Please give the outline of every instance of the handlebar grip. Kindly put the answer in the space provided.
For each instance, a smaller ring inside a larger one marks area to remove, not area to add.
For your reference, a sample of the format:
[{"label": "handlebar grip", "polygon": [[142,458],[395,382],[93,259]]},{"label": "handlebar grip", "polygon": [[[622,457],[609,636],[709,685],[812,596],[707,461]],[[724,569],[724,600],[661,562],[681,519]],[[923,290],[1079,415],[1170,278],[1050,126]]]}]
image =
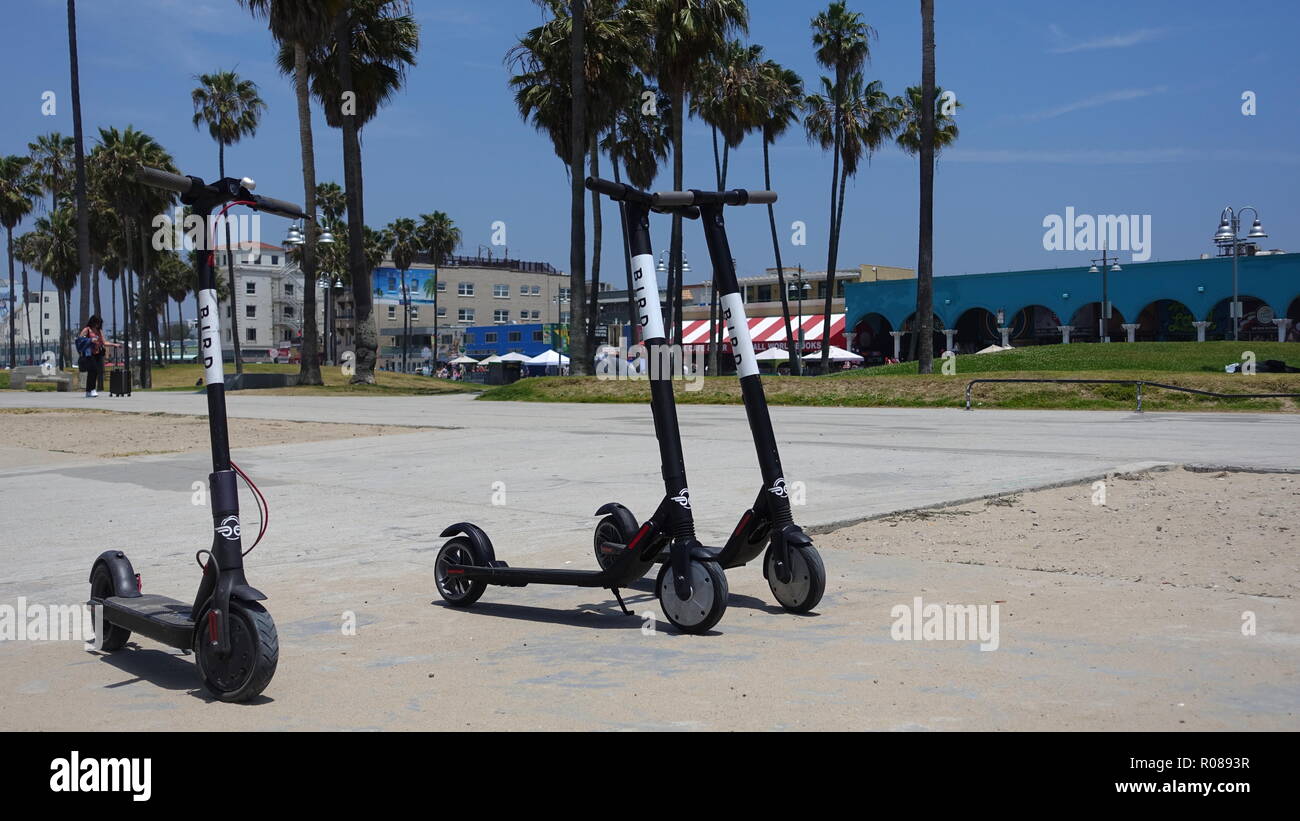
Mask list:
[{"label": "handlebar grip", "polygon": [[778,197],[777,192],[769,190],[746,191],[747,197],[747,204],[770,204],[776,202]]},{"label": "handlebar grip", "polygon": [[195,184],[194,178],[140,165],[137,172],[137,178],[140,182],[150,186],[169,190],[182,195],[189,193]]},{"label": "handlebar grip", "polygon": [[585,179],[585,186],[588,190],[611,197],[613,199],[621,199],[624,194],[626,187],[624,184],[590,176]]},{"label": "handlebar grip", "polygon": [[701,213],[699,207],[693,206],[652,206],[651,209],[657,213],[680,216],[687,219],[698,219]]},{"label": "handlebar grip", "polygon": [[258,210],[269,213],[294,219],[299,219],[308,217],[298,205],[290,202],[257,195],[253,195],[252,200]]},{"label": "handlebar grip", "polygon": [[691,206],[695,204],[695,193],[692,191],[662,191],[652,195],[653,205],[666,207],[681,206]]}]

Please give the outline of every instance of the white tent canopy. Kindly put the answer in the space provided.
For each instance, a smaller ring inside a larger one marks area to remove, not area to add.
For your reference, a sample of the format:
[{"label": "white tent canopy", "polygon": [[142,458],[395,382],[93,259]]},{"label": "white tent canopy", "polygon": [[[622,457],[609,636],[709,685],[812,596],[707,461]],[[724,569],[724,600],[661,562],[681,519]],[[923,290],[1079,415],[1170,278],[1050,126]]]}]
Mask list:
[{"label": "white tent canopy", "polygon": [[503,361],[502,357],[495,354],[482,360],[480,360],[478,364],[482,364],[486,365],[488,364],[499,363]]},{"label": "white tent canopy", "polygon": [[[829,360],[836,362],[860,362],[864,361],[864,357],[836,346],[830,346],[829,351]],[[816,360],[820,359],[822,355],[821,351],[815,351],[804,356],[803,360]]]},{"label": "white tent canopy", "polygon": [[778,346],[773,346],[762,351],[756,354],[755,358],[759,361],[787,361],[789,358],[789,353],[785,348]]},{"label": "white tent canopy", "polygon": [[974,353],[981,354],[994,353],[1013,349],[1012,346],[1008,346],[1004,347],[996,344],[992,344]]},{"label": "white tent canopy", "polygon": [[449,364],[461,365],[464,364],[478,364],[478,360],[475,359],[466,355],[462,355],[452,360],[451,360]]},{"label": "white tent canopy", "polygon": [[547,349],[547,350],[527,360],[527,363],[531,365],[539,365],[552,366],[569,364],[570,358],[559,353],[553,349]]},{"label": "white tent canopy", "polygon": [[529,357],[517,352],[510,352],[495,358],[497,362],[511,362],[528,363],[531,361]]}]

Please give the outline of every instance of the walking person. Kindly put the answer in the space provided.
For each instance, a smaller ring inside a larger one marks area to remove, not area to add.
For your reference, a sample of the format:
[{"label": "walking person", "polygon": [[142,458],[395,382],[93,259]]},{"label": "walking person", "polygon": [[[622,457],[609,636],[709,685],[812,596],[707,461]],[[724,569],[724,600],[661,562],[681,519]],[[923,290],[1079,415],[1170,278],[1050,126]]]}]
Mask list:
[{"label": "walking person", "polygon": [[92,315],[78,336],[89,341],[78,345],[78,349],[82,354],[79,360],[79,369],[86,374],[86,398],[98,398],[98,392],[102,387],[106,351],[108,347],[122,347],[119,343],[107,341],[103,333],[103,319],[98,315]]}]

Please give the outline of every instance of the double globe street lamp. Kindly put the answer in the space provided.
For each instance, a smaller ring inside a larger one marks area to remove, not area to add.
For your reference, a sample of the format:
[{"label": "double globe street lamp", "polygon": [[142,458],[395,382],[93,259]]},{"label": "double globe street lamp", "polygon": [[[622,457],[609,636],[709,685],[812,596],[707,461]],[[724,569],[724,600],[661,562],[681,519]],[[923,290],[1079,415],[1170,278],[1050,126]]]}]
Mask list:
[{"label": "double globe street lamp", "polygon": [[[297,247],[306,244],[305,227],[301,220],[292,222],[282,245],[289,247]],[[331,352],[333,339],[332,330],[329,326],[331,313],[327,304],[324,313],[326,328],[326,356],[332,359]],[[326,289],[328,301],[331,295],[334,278],[331,273],[327,278],[318,279],[314,286],[319,287],[323,284]],[[334,237],[328,228],[322,228],[317,238],[317,243],[330,244],[334,243]],[[318,214],[315,221],[315,225],[324,225],[323,218]],[[304,276],[304,288],[308,286]]]},{"label": "double globe street lamp", "polygon": [[1258,211],[1254,207],[1248,206],[1238,210],[1228,207],[1221,212],[1221,221],[1213,240],[1221,249],[1231,244],[1233,263],[1233,295],[1230,311],[1233,321],[1233,341],[1239,340],[1240,322],[1243,313],[1238,291],[1238,259],[1241,243],[1239,239],[1241,216],[1245,211],[1251,211],[1254,215],[1253,224],[1245,239],[1251,240],[1268,238],[1261,225]]}]

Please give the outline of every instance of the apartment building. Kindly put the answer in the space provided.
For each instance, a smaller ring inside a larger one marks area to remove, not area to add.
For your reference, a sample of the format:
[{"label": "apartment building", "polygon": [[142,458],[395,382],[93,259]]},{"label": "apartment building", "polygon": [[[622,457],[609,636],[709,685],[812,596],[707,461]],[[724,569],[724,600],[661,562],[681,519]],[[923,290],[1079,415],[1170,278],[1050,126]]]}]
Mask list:
[{"label": "apartment building", "polygon": [[[748,317],[780,316],[782,312],[779,278],[776,268],[770,268],[760,275],[738,278]],[[792,313],[797,313],[796,305],[802,294],[803,314],[819,314],[823,312],[827,284],[825,271],[807,271],[797,265],[783,269]],[[845,310],[845,287],[851,283],[916,279],[914,269],[889,266],[863,264],[854,269],[837,269],[834,279],[835,290],[832,300],[832,314],[842,314]],[[712,281],[689,286],[691,299],[684,298],[683,317],[688,320],[708,319],[712,295]]]},{"label": "apartment building", "polygon": [[[419,260],[406,273],[406,294],[409,298],[410,322],[409,352],[414,360],[433,358],[433,341],[436,325],[438,340],[437,361],[452,359],[463,349],[464,329],[473,326],[496,325],[532,325],[569,322],[570,290],[568,276],[547,263],[488,256],[453,256],[437,271],[427,259]],[[375,317],[380,339],[379,368],[400,367],[404,327],[402,275],[388,259],[373,274]],[[352,313],[351,295],[340,306],[339,323],[342,345],[351,345],[351,326],[341,318]]]},{"label": "apartment building", "polygon": [[[235,284],[231,290],[232,300],[223,301],[222,332],[223,349],[228,360],[233,358],[231,311],[237,312],[238,330],[242,356],[245,361],[271,361],[277,348],[283,343],[296,344],[300,342],[303,324],[303,275],[297,264],[290,259],[283,247],[259,242],[257,250],[236,249],[234,256]],[[225,246],[218,248],[215,256],[220,278],[228,277]],[[324,314],[323,299],[317,301],[317,325],[321,328]]]},{"label": "apartment building", "polygon": [[[13,325],[15,345],[25,356],[27,351],[37,358],[44,350],[57,350],[61,321],[61,306],[58,292],[54,289],[29,292],[24,299],[16,300],[12,318],[6,315],[0,322],[0,345],[7,349],[11,320]],[[7,295],[0,295],[6,312],[8,308]],[[112,332],[111,321],[106,318],[106,331]],[[7,355],[3,361],[8,362]],[[79,329],[73,328],[74,333]]]}]

